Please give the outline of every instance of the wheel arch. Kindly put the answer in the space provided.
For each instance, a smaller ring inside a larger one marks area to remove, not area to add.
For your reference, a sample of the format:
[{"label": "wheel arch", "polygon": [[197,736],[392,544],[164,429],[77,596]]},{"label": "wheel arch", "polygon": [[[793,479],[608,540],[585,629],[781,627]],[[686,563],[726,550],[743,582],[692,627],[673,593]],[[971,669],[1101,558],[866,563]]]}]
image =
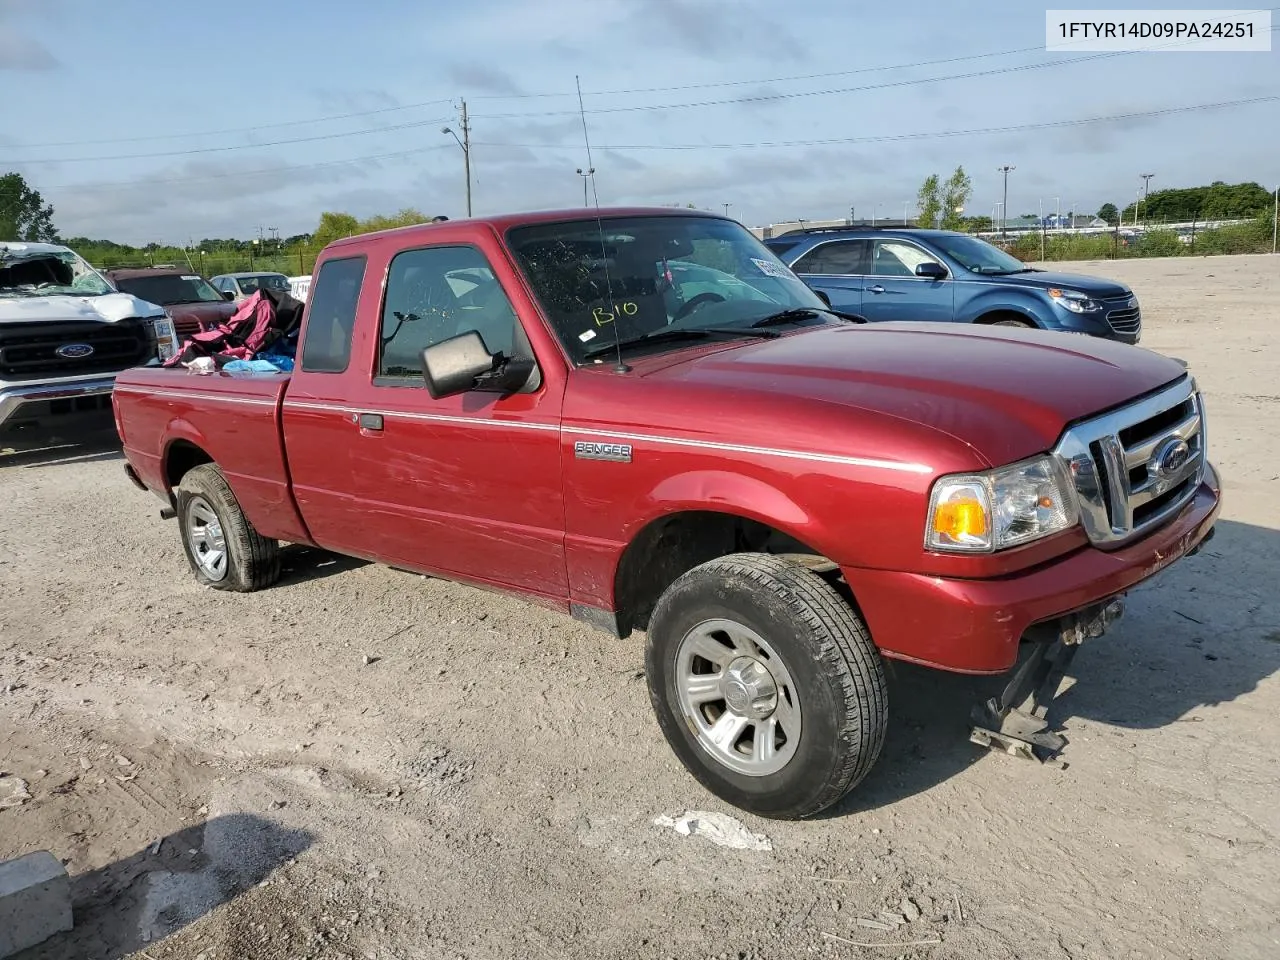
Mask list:
[{"label": "wheel arch", "polygon": [[844,594],[848,586],[834,581],[840,576],[838,564],[794,525],[728,504],[688,504],[649,519],[628,542],[615,564],[612,587],[617,633],[625,637],[634,629],[647,629],[649,618],[662,593],[680,576],[699,565],[732,554],[747,552],[766,553],[785,557],[832,580]]}]

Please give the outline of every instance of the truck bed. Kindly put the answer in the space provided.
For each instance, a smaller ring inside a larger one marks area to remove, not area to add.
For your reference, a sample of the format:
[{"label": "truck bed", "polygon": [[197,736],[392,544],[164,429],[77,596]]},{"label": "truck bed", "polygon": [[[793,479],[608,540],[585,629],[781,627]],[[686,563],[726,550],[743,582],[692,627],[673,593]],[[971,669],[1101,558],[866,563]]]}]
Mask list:
[{"label": "truck bed", "polygon": [[290,377],[287,373],[221,372],[202,376],[179,368],[144,367],[131,369],[117,377],[113,400],[118,430],[129,460],[142,482],[167,501],[183,472],[193,464],[213,459],[221,468],[245,515],[263,536],[291,542],[311,542],[290,491],[289,471],[281,434],[281,403]]}]

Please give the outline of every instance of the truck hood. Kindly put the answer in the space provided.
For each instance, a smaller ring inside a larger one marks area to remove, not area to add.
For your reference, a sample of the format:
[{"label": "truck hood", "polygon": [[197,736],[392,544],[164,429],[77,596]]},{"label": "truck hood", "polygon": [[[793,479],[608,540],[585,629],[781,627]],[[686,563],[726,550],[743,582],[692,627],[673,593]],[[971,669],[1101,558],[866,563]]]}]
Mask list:
[{"label": "truck hood", "polygon": [[93,321],[111,323],[132,317],[146,318],[164,316],[164,308],[124,293],[114,293],[97,296],[81,297],[69,295],[34,297],[0,297],[0,323],[51,322],[65,321],[76,322]]},{"label": "truck hood", "polygon": [[1043,289],[1058,288],[1077,291],[1093,297],[1102,298],[1117,298],[1132,295],[1131,289],[1124,284],[1113,280],[1092,276],[1044,271],[1012,274],[1007,276],[990,276],[983,279]]},{"label": "truck hood", "polygon": [[772,340],[753,341],[652,370],[651,377],[675,379],[722,391],[747,391],[811,400],[814,418],[827,416],[832,407],[890,417],[942,431],[974,449],[991,466],[1007,464],[1052,448],[1068,423],[1120,405],[1186,375],[1182,365],[1145,349],[1096,338],[1068,333],[937,323],[879,323],[812,328]]}]

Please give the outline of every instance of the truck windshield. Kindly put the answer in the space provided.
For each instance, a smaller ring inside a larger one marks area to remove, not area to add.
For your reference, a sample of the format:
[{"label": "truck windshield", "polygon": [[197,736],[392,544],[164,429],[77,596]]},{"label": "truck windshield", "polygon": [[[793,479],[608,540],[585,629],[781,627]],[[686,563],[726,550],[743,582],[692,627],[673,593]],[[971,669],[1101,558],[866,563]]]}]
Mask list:
[{"label": "truck windshield", "polygon": [[206,281],[197,275],[166,274],[125,278],[118,280],[119,289],[142,300],[164,306],[178,304],[221,301],[225,298]]},{"label": "truck windshield", "polygon": [[1016,258],[979,238],[959,235],[943,235],[932,238],[936,246],[970,272],[991,275],[1000,275],[1025,272],[1029,272],[1029,268]]},{"label": "truck windshield", "polygon": [[[617,339],[625,344],[639,344],[643,338],[662,331],[743,329],[785,310],[799,311],[789,322],[823,322],[825,304],[748,231],[737,223],[706,216],[644,216],[603,219],[603,228],[595,219],[514,227],[507,235],[509,246],[560,340],[577,362],[585,362],[601,343]],[[673,350],[699,342],[696,338],[663,336],[645,341],[646,350]]]},{"label": "truck windshield", "polygon": [[87,262],[70,250],[55,253],[29,254],[12,254],[0,249],[0,297],[87,296],[99,296],[114,292],[110,286]]}]

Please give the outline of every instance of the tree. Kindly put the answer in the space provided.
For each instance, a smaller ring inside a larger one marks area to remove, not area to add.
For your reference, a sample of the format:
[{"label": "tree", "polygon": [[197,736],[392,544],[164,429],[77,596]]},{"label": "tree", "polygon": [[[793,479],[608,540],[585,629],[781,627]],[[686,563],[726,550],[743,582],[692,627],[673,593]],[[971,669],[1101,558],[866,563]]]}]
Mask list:
[{"label": "tree", "polygon": [[317,247],[323,247],[336,240],[355,235],[360,232],[360,223],[353,215],[334,212],[323,212],[320,218],[319,224],[312,237]]},{"label": "tree", "polygon": [[918,213],[917,220],[918,225],[928,228],[933,226],[942,210],[942,200],[940,196],[939,177],[935,174],[930,174],[919,189],[917,200]]},{"label": "tree", "polygon": [[943,205],[941,225],[943,229],[958,230],[962,228],[964,223],[963,210],[972,196],[972,183],[962,166],[958,166],[943,187]]},{"label": "tree", "polygon": [[39,192],[31,189],[21,174],[14,172],[0,176],[0,241],[53,242],[57,240],[57,232],[52,221],[54,211],[51,205],[45,204]]},{"label": "tree", "polygon": [[414,225],[428,222],[431,217],[415,208],[405,208],[392,215],[375,215],[359,223],[358,232],[363,233]]},{"label": "tree", "polygon": [[1115,204],[1109,202],[1103,204],[1097,212],[1097,217],[1110,225],[1117,225],[1119,218],[1119,212]]}]

